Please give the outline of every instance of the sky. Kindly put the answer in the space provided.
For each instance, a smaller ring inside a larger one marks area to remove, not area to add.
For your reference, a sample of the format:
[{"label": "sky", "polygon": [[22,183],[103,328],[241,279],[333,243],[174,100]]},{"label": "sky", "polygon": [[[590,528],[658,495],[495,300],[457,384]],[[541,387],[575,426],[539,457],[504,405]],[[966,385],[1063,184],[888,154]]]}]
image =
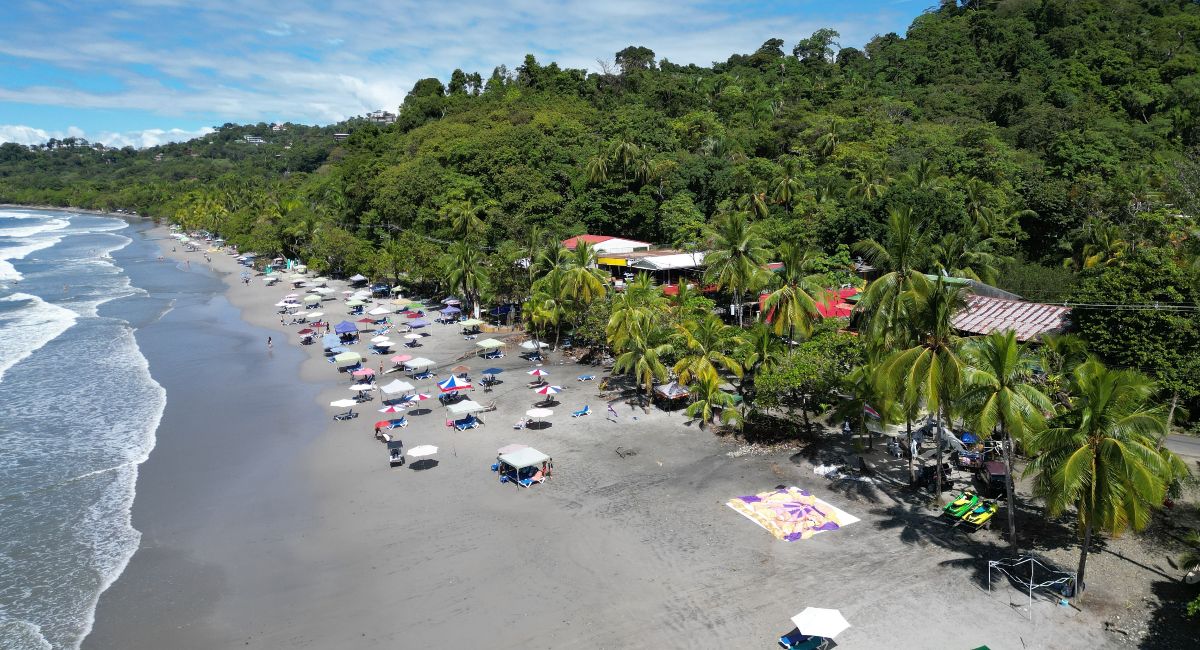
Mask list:
[{"label": "sky", "polygon": [[0,23],[8,26],[0,43],[0,142],[39,143],[51,138],[82,137],[109,145],[142,147],[197,137],[224,123],[283,122],[326,124],[381,108],[395,111],[415,81],[428,76],[446,80],[455,68],[488,76],[499,63],[515,69],[529,52],[541,62],[599,71],[598,58],[611,62],[614,53],[628,45],[643,45],[675,63],[707,65],[736,53],[752,53],[768,38],[783,38],[786,50],[822,26],[838,30],[840,45],[860,47],[877,34],[903,31],[934,0],[765,0],[761,1],[507,0],[322,0],[0,0]]}]

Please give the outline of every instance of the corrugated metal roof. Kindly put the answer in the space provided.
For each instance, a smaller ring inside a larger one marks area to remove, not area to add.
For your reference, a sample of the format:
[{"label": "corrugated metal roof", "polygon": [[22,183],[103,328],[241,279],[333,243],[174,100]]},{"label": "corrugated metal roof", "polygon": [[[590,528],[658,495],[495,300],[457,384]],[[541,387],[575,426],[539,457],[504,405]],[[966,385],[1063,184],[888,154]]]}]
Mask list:
[{"label": "corrugated metal roof", "polygon": [[988,334],[994,331],[1014,330],[1018,340],[1025,341],[1039,337],[1043,334],[1059,332],[1065,329],[1070,311],[1070,307],[1004,299],[977,295],[971,295],[966,297],[966,307],[952,318],[952,322],[955,328],[961,331],[974,334]]},{"label": "corrugated metal roof", "polygon": [[657,255],[644,257],[631,262],[629,266],[642,269],[653,270],[670,270],[702,267],[705,255],[702,251],[695,253],[684,253],[664,255]]}]

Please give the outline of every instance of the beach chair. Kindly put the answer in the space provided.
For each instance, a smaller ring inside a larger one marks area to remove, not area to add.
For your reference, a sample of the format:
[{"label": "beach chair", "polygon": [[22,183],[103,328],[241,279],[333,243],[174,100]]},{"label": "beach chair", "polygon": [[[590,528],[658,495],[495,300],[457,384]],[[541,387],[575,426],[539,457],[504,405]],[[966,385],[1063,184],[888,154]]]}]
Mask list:
[{"label": "beach chair", "polygon": [[477,428],[480,426],[480,421],[476,418],[472,416],[468,416],[468,417],[454,422],[454,426],[456,430],[461,431]]},{"label": "beach chair", "polygon": [[404,417],[399,418],[388,420],[388,429],[403,428],[408,426],[408,420]]},{"label": "beach chair", "polygon": [[529,419],[522,418],[516,422],[513,426],[514,429],[525,429],[529,423]]},{"label": "beach chair", "polygon": [[595,375],[581,375],[577,377],[577,380],[581,382],[592,381],[596,379]]},{"label": "beach chair", "polygon": [[571,418],[580,417],[588,415],[591,413],[590,409],[590,405],[585,405],[581,410],[575,411],[571,414]]},{"label": "beach chair", "polygon": [[534,484],[540,484],[545,482],[546,477],[540,469],[536,473],[529,477],[518,481],[519,485],[527,488]]},{"label": "beach chair", "polygon": [[332,417],[336,421],[347,421],[354,418],[358,417],[358,413],[355,412],[351,409],[344,413],[338,414]]},{"label": "beach chair", "polygon": [[786,650],[822,650],[827,647],[828,639],[822,637],[810,636],[801,634],[797,629],[780,637],[779,640],[779,645]]}]

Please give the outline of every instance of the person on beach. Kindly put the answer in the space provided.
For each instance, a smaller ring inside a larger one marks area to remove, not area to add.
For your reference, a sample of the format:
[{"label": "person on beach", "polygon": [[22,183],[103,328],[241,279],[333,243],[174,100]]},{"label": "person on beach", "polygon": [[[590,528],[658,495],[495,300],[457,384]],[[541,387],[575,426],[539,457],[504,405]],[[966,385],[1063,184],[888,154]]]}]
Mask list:
[{"label": "person on beach", "polygon": [[618,418],[619,416],[618,412],[616,410],[611,403],[607,405],[607,410],[611,413],[614,418]]},{"label": "person on beach", "polygon": [[273,344],[272,337],[268,335],[267,341],[267,345],[268,349],[269,349],[273,348]]}]

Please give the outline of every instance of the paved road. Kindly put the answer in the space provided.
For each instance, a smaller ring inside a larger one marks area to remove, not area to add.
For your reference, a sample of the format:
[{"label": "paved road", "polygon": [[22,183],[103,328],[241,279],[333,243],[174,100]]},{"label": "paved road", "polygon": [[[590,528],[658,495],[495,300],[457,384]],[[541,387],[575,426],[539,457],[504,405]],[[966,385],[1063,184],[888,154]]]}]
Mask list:
[{"label": "paved road", "polygon": [[1200,458],[1200,437],[1173,434],[1168,436],[1166,444],[1167,448],[1170,449],[1178,454]]}]

